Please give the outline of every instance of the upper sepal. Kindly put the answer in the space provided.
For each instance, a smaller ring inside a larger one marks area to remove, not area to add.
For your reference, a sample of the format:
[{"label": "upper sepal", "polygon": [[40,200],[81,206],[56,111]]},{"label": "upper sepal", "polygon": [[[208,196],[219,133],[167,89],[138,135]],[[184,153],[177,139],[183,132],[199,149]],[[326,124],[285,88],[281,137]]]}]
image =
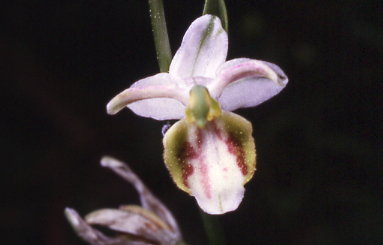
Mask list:
[{"label": "upper sepal", "polygon": [[224,63],[226,59],[228,46],[228,39],[227,34],[222,27],[220,19],[218,17],[211,15],[203,15],[195,20],[190,26],[183,37],[182,43],[175,55],[171,63],[169,73],[174,76],[182,79],[201,76],[204,77],[214,77],[218,67]]}]

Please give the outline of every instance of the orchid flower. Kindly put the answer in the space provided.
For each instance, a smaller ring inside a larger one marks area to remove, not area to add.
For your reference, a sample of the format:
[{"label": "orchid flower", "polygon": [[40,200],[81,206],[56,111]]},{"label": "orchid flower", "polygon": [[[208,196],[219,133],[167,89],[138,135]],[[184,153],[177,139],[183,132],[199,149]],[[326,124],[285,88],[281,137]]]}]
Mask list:
[{"label": "orchid flower", "polygon": [[164,160],[176,185],[182,190],[195,197],[200,207],[206,212],[212,214],[220,214],[234,210],[239,206],[244,194],[244,184],[250,180],[255,170],[255,147],[251,123],[230,111],[240,108],[255,106],[279,93],[286,85],[288,80],[285,74],[278,66],[268,62],[246,58],[240,58],[226,61],[228,45],[228,37],[218,17],[210,15],[205,15],[195,20],[186,32],[181,45],[173,59],[168,73],[160,73],[138,81],[112,99],[107,106],[107,113],[115,114],[126,106],[139,116],[148,117],[158,120],[181,119],[166,132],[163,140],[164,146]]},{"label": "orchid flower", "polygon": [[[65,213],[68,220],[74,229],[81,238],[92,245],[152,245],[156,244],[167,245],[179,245],[183,244],[180,231],[176,221],[170,212],[162,202],[157,199],[143,183],[137,175],[125,164],[111,157],[104,157],[101,161],[102,166],[107,167],[111,169],[127,181],[133,185],[139,194],[142,207],[135,205],[126,205],[122,206],[118,209],[103,209],[92,212],[83,219],[74,209],[66,208]],[[92,227],[92,225],[96,225],[104,227],[117,234],[111,237]]]}]

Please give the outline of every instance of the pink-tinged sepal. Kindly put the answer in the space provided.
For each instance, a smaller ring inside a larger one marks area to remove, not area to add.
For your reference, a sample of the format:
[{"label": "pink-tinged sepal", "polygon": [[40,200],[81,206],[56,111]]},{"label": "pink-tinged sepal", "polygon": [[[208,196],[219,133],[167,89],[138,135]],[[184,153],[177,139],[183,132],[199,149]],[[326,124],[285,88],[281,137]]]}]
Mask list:
[{"label": "pink-tinged sepal", "polygon": [[268,62],[254,59],[242,58],[237,59],[229,60],[218,69],[216,79],[207,86],[213,98],[215,98],[220,104],[223,110],[229,111],[233,111],[239,108],[254,107],[266,101],[276,95],[284,89],[288,82],[288,78],[279,66]]},{"label": "pink-tinged sepal", "polygon": [[196,77],[200,76],[205,77],[214,77],[218,67],[224,63],[226,58],[228,47],[228,35],[222,27],[220,19],[216,16],[210,15],[205,15],[198,18],[190,25],[183,38],[181,46],[177,51],[171,63],[169,73],[177,78],[186,79],[192,77]]},{"label": "pink-tinged sepal", "polygon": [[140,116],[153,118],[159,120],[179,119],[183,117],[184,110],[187,99],[187,93],[188,89],[179,84],[178,80],[167,73],[160,73],[153,76],[147,77],[136,82],[130,87],[117,95],[107,104],[107,110],[108,114],[114,115],[124,108],[127,107]]},{"label": "pink-tinged sepal", "polygon": [[221,116],[211,121],[207,122],[204,128],[200,128],[184,119],[173,125],[166,133],[164,139],[164,144],[165,150],[164,155],[165,163],[178,187],[196,198],[199,205],[206,213],[213,214],[222,214],[237,209],[244,195],[244,184],[250,180],[255,170],[255,147],[254,140],[252,136],[252,126],[247,120],[235,114],[227,112],[223,112]]},{"label": "pink-tinged sepal", "polygon": [[222,27],[221,22],[218,17],[211,15],[205,15],[196,19],[190,26],[186,32],[181,45],[170,64],[169,73],[161,73],[147,77],[136,82],[130,87],[113,98],[107,105],[108,114],[115,114],[126,106],[139,116],[148,117],[158,120],[180,119],[184,116],[184,112],[188,99],[188,93],[196,84],[206,87],[212,98],[218,102],[223,111],[233,111],[239,108],[252,107],[256,106],[276,95],[284,89],[288,82],[288,78],[280,67],[269,62],[246,58],[239,58],[231,60],[225,62],[228,45],[228,39],[226,31]]}]

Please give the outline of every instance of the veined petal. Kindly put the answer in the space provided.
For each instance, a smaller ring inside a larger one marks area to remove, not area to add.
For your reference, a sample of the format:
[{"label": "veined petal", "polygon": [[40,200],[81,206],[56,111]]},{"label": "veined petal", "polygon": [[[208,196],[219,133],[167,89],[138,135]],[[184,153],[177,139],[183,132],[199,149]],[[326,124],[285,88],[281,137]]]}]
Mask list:
[{"label": "veined petal", "polygon": [[187,192],[195,197],[200,207],[206,212],[212,214],[222,214],[236,209],[242,200],[244,192],[244,184],[251,179],[255,170],[255,147],[254,140],[252,136],[252,126],[247,120],[233,113],[223,112],[222,116],[210,122],[202,129],[193,124],[189,123],[184,119],[173,125],[167,132],[164,138],[164,146],[165,148],[164,157],[166,165],[173,179],[179,188]]},{"label": "veined petal", "polygon": [[85,222],[75,210],[70,208],[66,208],[65,210],[65,214],[69,222],[78,235],[85,241],[92,245],[116,245],[120,244],[120,245],[124,244],[128,245],[133,243],[126,242],[119,238],[112,238],[107,236],[103,234],[99,231],[90,226],[89,224]]},{"label": "veined petal", "polygon": [[86,223],[93,225],[99,225],[104,226],[112,230],[129,234],[134,235],[146,240],[158,241],[169,240],[168,236],[169,232],[169,227],[158,218],[155,214],[141,208],[137,206],[127,206],[123,210],[113,209],[103,209],[95,211],[89,214],[85,217]]},{"label": "veined petal", "polygon": [[222,66],[218,72],[216,80],[208,86],[208,88],[212,96],[217,99],[223,110],[232,111],[239,108],[252,107],[257,105],[269,99],[280,92],[286,85],[289,80],[288,79],[284,72],[276,65],[268,62],[258,60],[243,58],[228,61]]},{"label": "veined petal", "polygon": [[168,73],[159,73],[159,74],[145,78],[136,82],[129,88],[125,90],[113,98],[107,105],[107,110],[108,114],[115,114],[126,106],[138,115],[145,117],[150,117],[159,120],[179,119],[183,117],[185,107],[184,104],[186,104],[188,99],[188,93],[187,89],[178,86]]},{"label": "veined petal", "polygon": [[181,240],[181,233],[177,223],[169,209],[155,196],[151,192],[137,175],[132,171],[128,165],[114,158],[108,156],[104,156],[101,160],[101,164],[103,167],[107,167],[119,175],[124,179],[133,185],[139,194],[141,203],[143,208],[148,210],[152,212],[158,216],[168,226],[171,231],[170,235],[176,241]]},{"label": "veined petal", "polygon": [[182,42],[181,46],[176,53],[171,63],[169,73],[172,75],[182,79],[196,76],[209,77],[215,77],[215,73],[219,66],[223,64],[226,58],[228,45],[228,39],[227,34],[222,27],[220,19],[218,17],[210,15],[204,15],[194,21],[186,32]]}]

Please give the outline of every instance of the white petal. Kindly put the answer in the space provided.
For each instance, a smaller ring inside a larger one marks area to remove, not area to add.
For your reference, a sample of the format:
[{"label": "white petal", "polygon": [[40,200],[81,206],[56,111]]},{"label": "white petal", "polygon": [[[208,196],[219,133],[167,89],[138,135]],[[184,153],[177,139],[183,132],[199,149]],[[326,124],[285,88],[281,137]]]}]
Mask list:
[{"label": "white petal", "polygon": [[159,74],[139,80],[130,87],[113,98],[107,105],[107,110],[109,114],[115,114],[126,106],[139,116],[150,117],[159,120],[179,119],[183,117],[185,107],[182,103],[187,104],[188,90],[177,85],[175,80],[167,73],[159,73]]},{"label": "white petal", "polygon": [[218,17],[210,15],[204,15],[194,21],[186,32],[181,45],[174,57],[171,64],[169,73],[174,76],[181,78],[188,78],[194,76],[214,77],[219,66],[224,63],[227,54],[228,42],[227,34],[222,27],[220,19]]},{"label": "white petal", "polygon": [[[206,212],[212,214],[222,214],[237,209],[244,195],[244,187],[245,177],[238,166],[237,161],[237,155],[230,151],[227,143],[228,137],[225,133],[222,125],[218,124],[213,128],[207,128],[198,132],[188,134],[201,139],[190,140],[197,143],[191,146],[199,153],[198,157],[190,159],[189,163],[193,168],[193,173],[187,178],[187,182],[192,194],[196,199],[200,207]],[[196,126],[195,131],[199,130]]]},{"label": "white petal", "polygon": [[269,99],[277,94],[286,86],[288,79],[284,72],[276,65],[268,62],[243,58],[241,59],[236,59],[226,62],[218,72],[217,79],[208,87],[213,97],[217,98],[222,108],[227,111],[232,111],[239,108],[252,107],[257,105]]}]

